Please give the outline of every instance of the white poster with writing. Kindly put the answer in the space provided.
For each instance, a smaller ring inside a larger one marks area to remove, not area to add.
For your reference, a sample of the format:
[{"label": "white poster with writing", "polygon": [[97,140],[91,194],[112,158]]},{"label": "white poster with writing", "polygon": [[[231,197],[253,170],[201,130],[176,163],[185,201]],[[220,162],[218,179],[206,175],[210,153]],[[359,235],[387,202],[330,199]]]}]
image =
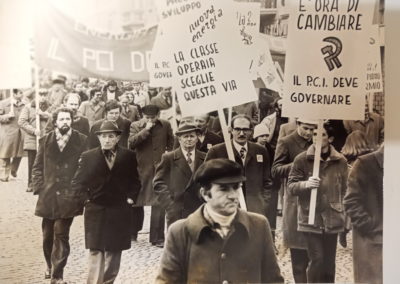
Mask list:
[{"label": "white poster with writing", "polygon": [[285,71],[283,115],[313,118],[329,119],[359,119],[363,118],[366,91],[365,90],[366,76],[369,48],[369,37],[372,24],[372,13],[375,1],[345,0],[322,1],[318,0],[301,0],[288,3],[290,11]]},{"label": "white poster with writing", "polygon": [[379,92],[383,92],[382,74],[381,59],[380,47],[379,36],[379,25],[373,25],[371,31],[369,39],[369,47],[370,45],[369,54],[369,60],[367,66],[367,70],[366,91],[369,93]]}]

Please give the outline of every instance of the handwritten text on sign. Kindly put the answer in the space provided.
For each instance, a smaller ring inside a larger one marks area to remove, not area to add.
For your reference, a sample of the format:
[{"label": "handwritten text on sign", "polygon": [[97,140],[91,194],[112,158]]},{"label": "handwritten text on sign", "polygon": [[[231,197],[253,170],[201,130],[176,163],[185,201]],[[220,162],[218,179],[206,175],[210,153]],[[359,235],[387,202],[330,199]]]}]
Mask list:
[{"label": "handwritten text on sign", "polygon": [[369,1],[351,0],[302,0],[290,4],[291,15],[289,19],[289,26],[284,89],[285,96],[284,115],[291,116],[304,116],[315,118],[358,119],[362,117],[364,108],[366,68],[369,47],[368,42],[368,37],[372,23],[373,4]]}]

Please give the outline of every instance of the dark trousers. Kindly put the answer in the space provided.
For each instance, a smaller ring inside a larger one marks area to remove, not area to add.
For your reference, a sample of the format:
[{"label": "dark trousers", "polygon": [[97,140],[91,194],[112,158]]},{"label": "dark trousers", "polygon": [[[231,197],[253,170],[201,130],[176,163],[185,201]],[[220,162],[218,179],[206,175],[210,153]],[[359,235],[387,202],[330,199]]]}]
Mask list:
[{"label": "dark trousers", "polygon": [[32,186],[31,185],[32,177],[32,170],[35,159],[37,152],[36,150],[27,150],[28,160],[28,187]]},{"label": "dark trousers", "polygon": [[164,242],[165,238],[164,236],[165,224],[165,210],[160,206],[152,206],[151,208],[150,233],[149,240],[151,243]]},{"label": "dark trousers", "polygon": [[144,216],[144,207],[140,206],[142,207],[133,207],[132,210],[133,217],[132,220],[133,220],[132,225],[132,236],[133,236],[137,237],[139,230],[140,232],[143,228]]},{"label": "dark trousers", "polygon": [[314,233],[305,233],[306,240],[307,244],[307,250],[310,261],[309,262],[307,270],[307,275],[308,283],[334,283],[335,279],[335,263],[337,243],[337,234],[330,234],[324,233],[320,234]]},{"label": "dark trousers", "polygon": [[43,244],[43,249],[45,258],[48,268],[51,268],[51,278],[63,278],[63,271],[67,261],[70,252],[69,239],[69,233],[73,218],[63,219],[57,219],[53,220],[45,218],[43,218],[42,222]]},{"label": "dark trousers", "polygon": [[293,276],[295,283],[307,283],[307,268],[309,260],[307,253],[307,250],[301,249],[297,249],[291,248],[290,250],[292,266],[292,270]]}]

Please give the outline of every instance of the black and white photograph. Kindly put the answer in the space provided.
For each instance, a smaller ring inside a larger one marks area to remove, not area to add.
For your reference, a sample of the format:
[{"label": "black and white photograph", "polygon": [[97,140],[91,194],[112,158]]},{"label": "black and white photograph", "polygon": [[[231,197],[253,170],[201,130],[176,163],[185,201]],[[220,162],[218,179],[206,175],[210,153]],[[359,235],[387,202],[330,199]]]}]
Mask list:
[{"label": "black and white photograph", "polygon": [[391,44],[394,29],[393,19],[400,19],[400,8],[390,0],[69,0],[0,0],[0,284],[23,284],[238,283],[396,283],[395,263],[400,249],[396,232],[399,196],[396,192],[399,181],[397,161],[400,157],[397,134],[399,105],[396,75],[399,60],[389,59],[388,50],[399,52]]}]

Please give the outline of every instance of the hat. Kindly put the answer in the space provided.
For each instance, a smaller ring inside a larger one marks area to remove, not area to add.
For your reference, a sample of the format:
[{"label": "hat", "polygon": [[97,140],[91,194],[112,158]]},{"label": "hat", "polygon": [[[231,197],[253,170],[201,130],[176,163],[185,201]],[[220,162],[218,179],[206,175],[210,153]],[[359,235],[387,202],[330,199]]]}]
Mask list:
[{"label": "hat", "polygon": [[318,121],[316,120],[305,118],[300,118],[300,116],[297,120],[297,122],[299,122],[307,124],[312,124],[317,125],[318,123]]},{"label": "hat", "polygon": [[179,135],[190,132],[197,131],[195,132],[200,132],[200,128],[192,124],[186,123],[184,124],[179,126],[178,130],[175,133],[175,135],[179,136]]},{"label": "hat", "polygon": [[253,138],[255,139],[260,136],[265,135],[270,135],[270,131],[269,130],[265,124],[259,124],[255,126],[253,134]]},{"label": "hat", "polygon": [[223,184],[241,182],[246,179],[242,173],[242,167],[237,163],[233,161],[226,159],[219,158],[210,160],[202,164],[197,170],[194,175],[194,181],[202,185],[210,183]]},{"label": "hat", "polygon": [[109,121],[105,120],[107,121],[103,121],[101,125],[99,130],[95,132],[97,134],[113,132],[117,133],[118,135],[122,133],[122,132],[114,122]]},{"label": "hat", "polygon": [[142,108],[142,113],[146,115],[155,115],[159,114],[160,110],[158,106],[154,105],[150,105],[152,104],[148,105],[147,105]]},{"label": "hat", "polygon": [[53,86],[55,84],[65,84],[65,81],[64,80],[60,78],[55,78],[57,79],[53,79],[52,82]]}]

